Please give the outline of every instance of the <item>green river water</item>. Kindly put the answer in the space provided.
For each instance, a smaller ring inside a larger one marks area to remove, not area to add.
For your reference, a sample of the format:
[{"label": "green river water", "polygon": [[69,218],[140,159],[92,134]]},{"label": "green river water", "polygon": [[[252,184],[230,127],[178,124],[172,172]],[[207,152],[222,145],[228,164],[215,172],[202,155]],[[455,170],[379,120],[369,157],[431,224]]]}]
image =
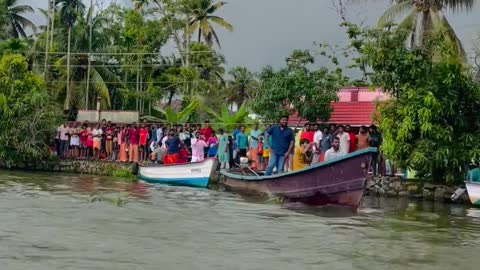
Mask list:
[{"label": "green river water", "polygon": [[0,171],[0,270],[104,269],[120,270],[147,269],[189,269],[202,270],[225,269],[330,269],[420,269],[425,270],[480,269],[480,210],[466,206],[437,204],[404,200],[365,197],[357,214],[338,209],[314,208],[299,205],[281,205],[276,202],[254,202],[230,193],[220,191],[126,183],[110,178],[84,176],[10,172]]}]

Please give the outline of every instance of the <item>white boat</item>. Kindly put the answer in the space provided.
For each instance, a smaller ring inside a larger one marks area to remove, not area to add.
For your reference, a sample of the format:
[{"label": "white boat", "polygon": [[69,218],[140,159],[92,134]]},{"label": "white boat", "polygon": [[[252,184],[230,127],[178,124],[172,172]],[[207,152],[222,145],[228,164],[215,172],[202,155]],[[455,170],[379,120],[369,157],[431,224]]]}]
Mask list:
[{"label": "white boat", "polygon": [[480,183],[477,183],[468,181],[466,182],[465,182],[469,198],[472,204],[475,205],[480,206]]},{"label": "white boat", "polygon": [[156,165],[140,166],[138,174],[140,179],[149,183],[160,184],[164,184],[184,186],[200,187],[204,188],[208,186],[208,182],[215,170],[216,158],[208,158],[203,161],[199,162],[179,164],[163,165]]}]

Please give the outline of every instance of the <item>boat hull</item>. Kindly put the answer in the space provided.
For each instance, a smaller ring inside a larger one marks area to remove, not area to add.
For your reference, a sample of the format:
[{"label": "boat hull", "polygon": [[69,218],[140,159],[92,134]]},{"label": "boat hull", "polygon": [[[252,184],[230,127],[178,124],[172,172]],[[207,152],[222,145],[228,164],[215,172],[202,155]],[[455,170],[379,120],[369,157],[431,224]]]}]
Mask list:
[{"label": "boat hull", "polygon": [[480,206],[480,183],[465,182],[468,194],[470,200],[473,205]]},{"label": "boat hull", "polygon": [[185,186],[206,188],[212,175],[216,163],[216,159],[210,158],[201,162],[167,165],[143,166],[139,167],[139,178],[147,183],[158,184],[163,184],[181,186]]},{"label": "boat hull", "polygon": [[314,165],[299,171],[287,173],[275,176],[245,176],[224,171],[221,172],[224,177],[221,183],[229,190],[245,194],[275,196],[287,201],[305,203],[311,205],[333,205],[346,206],[355,209],[358,207],[362,198],[366,184],[367,170],[370,157],[372,153],[376,152],[376,148],[367,148],[347,155],[338,159]]}]

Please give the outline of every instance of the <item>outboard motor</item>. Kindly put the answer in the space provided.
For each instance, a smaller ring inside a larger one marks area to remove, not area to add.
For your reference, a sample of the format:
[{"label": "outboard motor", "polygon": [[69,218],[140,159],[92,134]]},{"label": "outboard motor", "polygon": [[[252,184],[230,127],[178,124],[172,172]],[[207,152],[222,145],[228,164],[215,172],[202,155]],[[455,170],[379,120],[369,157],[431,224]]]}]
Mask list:
[{"label": "outboard motor", "polygon": [[240,161],[239,167],[242,168],[249,168],[249,159],[246,157],[242,157],[241,156]]},{"label": "outboard motor", "polygon": [[451,195],[451,199],[452,201],[456,201],[461,196],[465,193],[466,189],[460,188],[458,188],[455,192],[455,193]]}]

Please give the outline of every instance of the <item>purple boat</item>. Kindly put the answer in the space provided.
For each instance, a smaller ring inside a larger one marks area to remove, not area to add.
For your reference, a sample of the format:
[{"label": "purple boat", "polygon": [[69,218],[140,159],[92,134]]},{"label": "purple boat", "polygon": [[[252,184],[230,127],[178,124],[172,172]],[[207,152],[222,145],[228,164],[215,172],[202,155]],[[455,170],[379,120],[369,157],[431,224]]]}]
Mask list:
[{"label": "purple boat", "polygon": [[368,166],[372,153],[377,153],[377,148],[367,148],[346,155],[342,157],[310,166],[304,169],[277,175],[267,176],[256,175],[252,172],[248,173],[244,171],[240,170],[221,171],[223,178],[220,183],[228,190],[247,195],[254,195],[279,197],[285,201],[292,202],[300,202],[311,205],[334,205],[350,207],[356,210],[362,198],[366,185],[366,181],[368,170]]}]

